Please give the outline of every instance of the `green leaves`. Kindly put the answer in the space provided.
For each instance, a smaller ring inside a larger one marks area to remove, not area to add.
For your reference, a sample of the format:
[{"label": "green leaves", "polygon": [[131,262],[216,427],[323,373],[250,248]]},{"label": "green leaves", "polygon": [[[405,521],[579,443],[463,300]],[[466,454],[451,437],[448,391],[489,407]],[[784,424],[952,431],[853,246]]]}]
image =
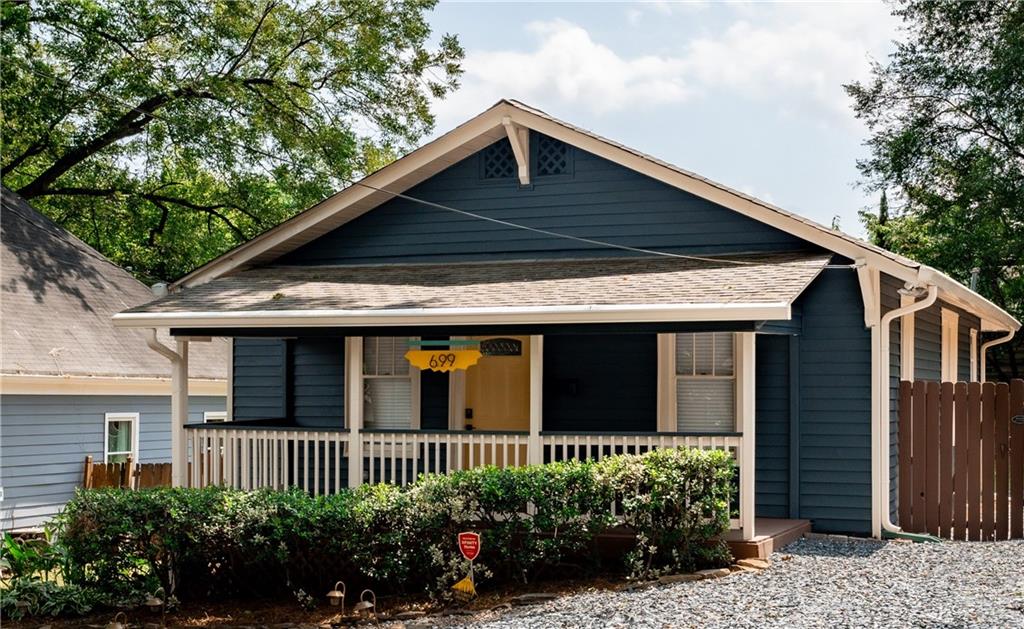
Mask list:
[{"label": "green leaves", "polygon": [[[966,284],[974,267],[980,268],[979,292],[1020,319],[1024,317],[1024,127],[1024,3],[1010,1],[974,2],[927,2],[904,0],[897,3],[895,13],[903,18],[907,35],[884,65],[875,65],[872,81],[845,86],[857,115],[872,131],[867,143],[871,155],[858,164],[868,187],[897,193],[898,210],[885,222],[868,212],[863,215],[872,241],[941,269]],[[992,363],[1000,379],[1024,376],[1024,360],[1004,351],[1009,345],[996,348]],[[1014,345],[1024,349],[1024,340],[1018,338]]]},{"label": "green leaves", "polygon": [[0,35],[0,114],[3,148],[0,164],[4,185],[19,192],[58,222],[146,280],[175,278],[344,187],[348,180],[375,169],[424,136],[434,124],[428,105],[456,88],[463,53],[456,39],[446,34],[433,43],[425,15],[436,0],[383,3],[366,0],[264,0],[257,2],[180,3],[175,0],[43,0],[31,3],[2,3],[4,28]]}]

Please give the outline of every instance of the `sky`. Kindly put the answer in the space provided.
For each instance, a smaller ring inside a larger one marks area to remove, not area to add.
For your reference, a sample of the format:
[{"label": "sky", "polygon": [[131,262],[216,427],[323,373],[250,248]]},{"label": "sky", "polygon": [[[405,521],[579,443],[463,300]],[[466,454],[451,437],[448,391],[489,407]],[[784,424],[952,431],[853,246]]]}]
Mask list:
[{"label": "sky", "polygon": [[559,118],[826,225],[837,217],[842,231],[864,237],[857,211],[878,205],[876,195],[860,188],[856,161],[867,156],[863,143],[868,131],[853,114],[842,84],[869,77],[871,61],[884,61],[899,34],[899,22],[882,3],[872,2],[823,3],[685,2],[610,3],[526,3],[442,2],[428,16],[435,34],[456,33],[466,52],[461,89],[435,105],[436,135],[445,132],[503,98],[515,98]]}]

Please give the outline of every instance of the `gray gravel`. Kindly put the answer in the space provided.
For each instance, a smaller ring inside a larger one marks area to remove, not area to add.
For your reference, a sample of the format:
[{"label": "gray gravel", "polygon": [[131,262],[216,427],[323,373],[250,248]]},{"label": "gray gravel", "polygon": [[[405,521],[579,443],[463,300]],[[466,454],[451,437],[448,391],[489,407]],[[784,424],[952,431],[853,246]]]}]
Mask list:
[{"label": "gray gravel", "polygon": [[763,572],[740,572],[721,579],[654,587],[630,592],[586,591],[558,598],[548,603],[463,617],[433,618],[431,626],[484,628],[635,627],[1024,627],[1024,541],[924,544],[836,538],[801,539],[772,557],[772,566]]}]

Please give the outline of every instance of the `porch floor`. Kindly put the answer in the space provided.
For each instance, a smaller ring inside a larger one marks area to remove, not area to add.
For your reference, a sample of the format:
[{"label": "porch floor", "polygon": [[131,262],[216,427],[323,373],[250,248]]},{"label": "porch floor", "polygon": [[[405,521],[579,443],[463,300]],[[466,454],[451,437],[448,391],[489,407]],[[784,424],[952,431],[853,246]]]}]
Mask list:
[{"label": "porch floor", "polygon": [[811,530],[810,520],[800,519],[762,518],[755,518],[755,537],[751,540],[741,540],[742,530],[730,530],[724,537],[736,559],[751,558],[767,559],[775,551],[794,541]]}]

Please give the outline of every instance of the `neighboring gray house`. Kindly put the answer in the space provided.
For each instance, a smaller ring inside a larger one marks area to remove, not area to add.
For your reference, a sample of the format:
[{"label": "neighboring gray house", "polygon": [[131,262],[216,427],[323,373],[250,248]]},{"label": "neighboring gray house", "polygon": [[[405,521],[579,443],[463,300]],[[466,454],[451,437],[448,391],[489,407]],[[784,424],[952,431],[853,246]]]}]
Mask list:
[{"label": "neighboring gray house", "polygon": [[[33,209],[21,198],[3,187],[0,235],[0,319],[2,323],[0,385],[0,529],[37,528],[59,511],[81,482],[85,456],[92,455],[95,461],[119,461],[131,454],[137,462],[166,462],[170,455],[170,362],[147,347],[144,331],[114,328],[111,315],[154,298],[150,289],[74,236]],[[224,419],[228,345],[217,339],[210,343],[192,343],[190,421]]]}]

